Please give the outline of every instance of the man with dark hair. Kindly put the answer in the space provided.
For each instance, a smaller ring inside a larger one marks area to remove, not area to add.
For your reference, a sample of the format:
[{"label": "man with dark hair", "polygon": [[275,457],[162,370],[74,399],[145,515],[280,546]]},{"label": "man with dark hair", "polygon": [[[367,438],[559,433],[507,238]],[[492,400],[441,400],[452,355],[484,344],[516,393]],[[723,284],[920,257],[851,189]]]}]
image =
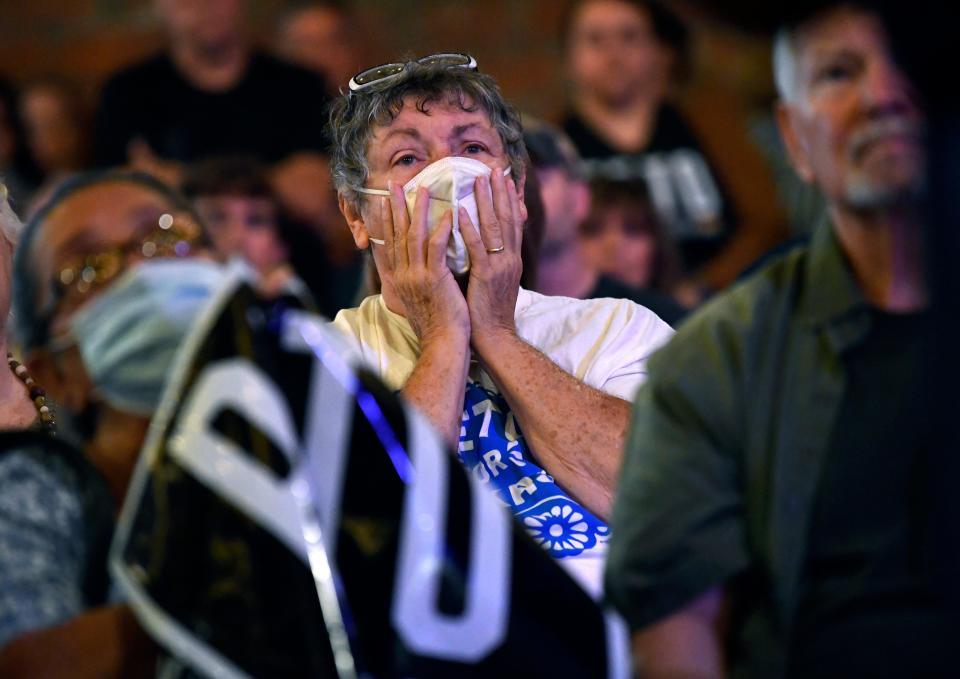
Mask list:
[{"label": "man with dark hair", "polygon": [[634,649],[644,676],[857,677],[956,677],[955,642],[958,619],[946,596],[957,574],[942,572],[944,551],[956,541],[957,516],[945,521],[931,509],[944,504],[928,397],[926,351],[931,333],[919,198],[924,181],[923,118],[912,87],[892,57],[883,24],[876,13],[854,4],[831,4],[781,31],[774,49],[780,129],[795,168],[804,180],[816,183],[827,198],[828,216],[807,245],[784,255],[688,320],[673,341],[651,361],[649,380],[638,394],[614,516],[606,592],[634,630]]},{"label": "man with dark hair", "polygon": [[631,397],[644,375],[647,355],[672,333],[651,311],[625,300],[577,300],[543,296],[520,288],[522,231],[527,215],[523,198],[526,156],[519,116],[490,77],[481,73],[470,55],[443,54],[369,69],[351,78],[350,89],[332,108],[332,168],[342,210],[358,248],[371,248],[383,294],[367,298],[358,308],[342,311],[334,321],[383,380],[423,412],[475,476],[488,484],[535,538],[596,596],[608,532],[604,522],[617,473]]}]

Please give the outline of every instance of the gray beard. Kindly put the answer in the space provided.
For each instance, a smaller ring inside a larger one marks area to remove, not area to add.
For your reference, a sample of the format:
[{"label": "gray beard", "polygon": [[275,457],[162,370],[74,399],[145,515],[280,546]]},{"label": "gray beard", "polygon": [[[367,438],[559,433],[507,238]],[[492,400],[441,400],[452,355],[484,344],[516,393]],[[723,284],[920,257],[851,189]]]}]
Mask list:
[{"label": "gray beard", "polygon": [[923,193],[925,182],[921,177],[906,185],[891,186],[865,179],[851,182],[847,187],[845,194],[845,201],[850,208],[859,211],[872,211],[908,207],[918,203]]},{"label": "gray beard", "polygon": [[[910,206],[917,203],[923,192],[925,185],[925,178],[922,171],[915,177],[900,180],[870,177],[869,170],[854,175],[846,188],[845,197],[848,206],[856,210],[879,210]],[[851,162],[856,163],[869,144],[887,134],[897,133],[923,136],[922,126],[900,115],[891,115],[862,126],[851,138],[848,153]]]}]

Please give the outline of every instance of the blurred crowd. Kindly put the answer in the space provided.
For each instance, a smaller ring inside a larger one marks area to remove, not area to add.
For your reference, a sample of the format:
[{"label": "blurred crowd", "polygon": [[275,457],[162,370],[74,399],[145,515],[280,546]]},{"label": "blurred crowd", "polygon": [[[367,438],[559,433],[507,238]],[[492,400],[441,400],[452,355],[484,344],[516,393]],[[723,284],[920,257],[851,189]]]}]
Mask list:
[{"label": "blurred crowd", "polygon": [[27,676],[83,659],[85,677],[151,674],[155,648],[103,573],[104,554],[176,350],[230,264],[246,272],[266,308],[289,304],[323,315],[380,379],[426,417],[440,438],[585,590],[615,606],[631,628],[634,652],[650,676],[905,676],[944,676],[955,611],[942,603],[956,589],[942,549],[958,508],[936,472],[941,461],[927,400],[929,316],[918,208],[924,180],[923,117],[912,86],[893,60],[879,16],[857,3],[838,3],[790,22],[772,41],[778,104],[747,119],[730,118],[724,99],[682,96],[696,79],[697,12],[668,0],[570,0],[558,17],[556,66],[568,86],[555,121],[517,111],[472,56],[454,52],[370,68],[354,6],[333,0],[290,4],[264,45],[251,40],[249,4],[241,0],[154,0],[165,47],[107,77],[92,108],[73,82],[56,76],[22,83],[13,72],[0,81],[0,224],[0,340],[11,370],[0,379],[0,511],[24,521],[0,521],[0,667]]},{"label": "blurred crowd", "polygon": [[[244,255],[266,276],[295,275],[305,283],[320,310],[331,317],[363,296],[363,260],[342,225],[326,162],[325,107],[361,66],[365,40],[348,4],[339,2],[298,3],[281,12],[266,46],[250,42],[249,5],[238,1],[186,3],[169,0],[154,3],[168,45],[162,52],[139,63],[123,67],[105,81],[92,108],[77,85],[59,76],[17,83],[15,73],[0,81],[0,170],[17,210],[28,216],[70,175],[87,169],[122,166],[144,171],[188,192],[201,207],[220,256]],[[790,223],[803,223],[809,190],[787,171],[780,142],[750,133],[746,120],[733,120],[720,129],[695,123],[705,112],[695,110],[692,117],[677,104],[677,96],[691,77],[696,30],[666,3],[597,2],[567,7],[557,32],[570,99],[555,104],[562,116],[553,122],[530,119],[527,126],[548,152],[538,168],[545,206],[544,245],[527,267],[538,270],[539,281],[524,277],[527,288],[574,296],[617,295],[659,299],[670,322],[731,283],[764,253],[790,235]]]}]

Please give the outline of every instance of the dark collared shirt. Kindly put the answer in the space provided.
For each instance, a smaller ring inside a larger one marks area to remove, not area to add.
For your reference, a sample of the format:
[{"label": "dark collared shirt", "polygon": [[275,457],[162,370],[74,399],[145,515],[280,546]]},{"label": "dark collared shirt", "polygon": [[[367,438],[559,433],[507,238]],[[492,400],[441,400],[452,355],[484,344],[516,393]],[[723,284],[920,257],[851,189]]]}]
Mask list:
[{"label": "dark collared shirt", "polygon": [[957,628],[949,619],[949,606],[936,574],[943,544],[932,528],[939,494],[933,477],[943,471],[931,454],[935,446],[934,395],[929,375],[930,313],[895,314],[872,309],[870,331],[864,341],[844,354],[845,392],[825,458],[810,521],[799,600],[789,654],[790,676],[800,678],[897,677],[957,677],[955,651]]},{"label": "dark collared shirt", "polygon": [[797,606],[807,538],[818,481],[846,384],[841,354],[859,343],[870,330],[870,312],[828,224],[815,232],[809,248],[799,247],[711,302],[685,322],[671,343],[651,358],[648,379],[634,403],[633,422],[611,525],[613,535],[607,569],[607,594],[634,629],[642,628],[680,609],[711,588],[724,583],[733,589],[738,606],[728,655],[736,676],[783,676]]}]

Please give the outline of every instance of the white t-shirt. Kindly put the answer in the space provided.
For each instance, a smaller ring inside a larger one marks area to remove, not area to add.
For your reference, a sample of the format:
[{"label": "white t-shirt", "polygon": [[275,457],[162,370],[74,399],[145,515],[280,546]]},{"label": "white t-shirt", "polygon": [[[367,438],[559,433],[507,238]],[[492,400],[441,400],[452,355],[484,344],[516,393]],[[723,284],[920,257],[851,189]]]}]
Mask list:
[{"label": "white t-shirt", "polygon": [[[595,597],[602,592],[602,571],[609,531],[605,524],[568,495],[528,454],[526,444],[508,405],[489,376],[472,363],[466,387],[459,450],[460,461],[508,507],[536,541],[553,556]],[[580,381],[611,395],[630,401],[645,376],[646,358],[671,337],[673,330],[650,310],[624,299],[578,299],[546,296],[520,289],[515,316],[518,335]],[[379,294],[365,299],[358,308],[342,310],[332,323],[354,342],[364,362],[392,389],[402,389],[420,354],[419,341],[406,319],[390,311]]]}]

